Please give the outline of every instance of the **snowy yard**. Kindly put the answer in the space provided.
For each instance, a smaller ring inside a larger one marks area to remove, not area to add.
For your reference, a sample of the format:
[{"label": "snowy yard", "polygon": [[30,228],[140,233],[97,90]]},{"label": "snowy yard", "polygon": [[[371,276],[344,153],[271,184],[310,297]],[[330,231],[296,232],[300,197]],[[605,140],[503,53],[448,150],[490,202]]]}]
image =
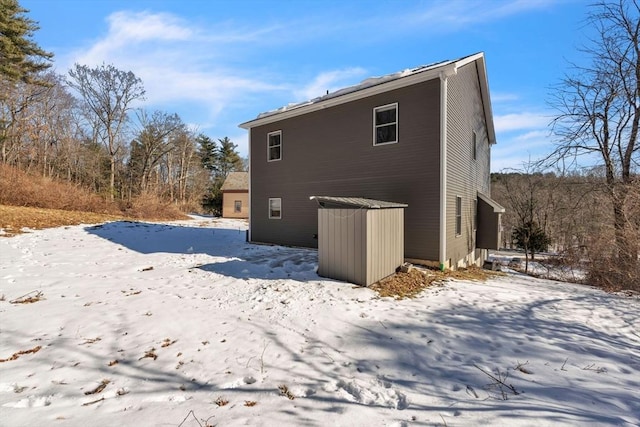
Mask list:
[{"label": "snowy yard", "polygon": [[427,289],[417,299],[397,301],[379,297],[371,290],[316,276],[316,251],[246,244],[244,222],[195,217],[190,221],[161,224],[117,222],[96,226],[76,226],[36,231],[0,241],[0,425],[99,426],[240,426],[472,426],[640,425],[640,301],[636,298],[608,294],[592,288],[510,274],[484,283],[453,281]]}]

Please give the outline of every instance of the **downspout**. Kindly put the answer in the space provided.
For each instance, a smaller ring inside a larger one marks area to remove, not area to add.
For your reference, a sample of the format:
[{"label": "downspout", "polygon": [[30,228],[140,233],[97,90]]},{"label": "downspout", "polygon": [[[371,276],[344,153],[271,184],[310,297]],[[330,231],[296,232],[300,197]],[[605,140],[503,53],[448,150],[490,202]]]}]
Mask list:
[{"label": "downspout", "polygon": [[448,77],[457,74],[457,68],[454,63],[453,67],[445,69],[440,72],[440,80],[441,84],[440,97],[440,207],[439,230],[439,267],[442,272],[447,268],[446,250],[447,252],[447,156],[447,128],[448,116],[447,118]]}]

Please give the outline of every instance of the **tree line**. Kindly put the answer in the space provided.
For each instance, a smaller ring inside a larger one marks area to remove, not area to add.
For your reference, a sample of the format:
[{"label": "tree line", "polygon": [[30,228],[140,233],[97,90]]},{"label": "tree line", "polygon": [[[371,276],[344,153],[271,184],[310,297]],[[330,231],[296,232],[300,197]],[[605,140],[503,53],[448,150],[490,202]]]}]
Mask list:
[{"label": "tree line", "polygon": [[206,210],[219,213],[221,205],[220,186],[230,171],[245,169],[245,163],[238,153],[236,145],[226,137],[216,140],[190,129],[177,114],[144,109],[145,91],[142,80],[133,73],[105,64],[93,67],[76,63],[66,76],[49,71],[53,54],[44,51],[31,41],[31,36],[38,28],[35,22],[26,17],[26,10],[20,7],[16,0],[0,0],[1,30],[7,42],[0,44],[0,157],[2,163],[45,176],[64,180],[83,186],[114,200],[129,200],[141,195],[153,195],[189,210]]},{"label": "tree line", "polygon": [[[551,92],[549,103],[557,113],[551,124],[556,148],[545,159],[525,165],[521,171],[494,176],[494,197],[503,202],[508,210],[505,216],[506,235],[512,237],[528,252],[543,249],[550,245],[573,262],[587,259],[588,281],[615,289],[625,287],[640,290],[640,145],[638,141],[640,126],[640,3],[636,0],[599,1],[592,6],[585,22],[596,34],[580,50],[589,62],[585,64],[574,64]],[[579,166],[582,157],[594,165],[588,168]],[[559,174],[542,173],[553,167]]]}]

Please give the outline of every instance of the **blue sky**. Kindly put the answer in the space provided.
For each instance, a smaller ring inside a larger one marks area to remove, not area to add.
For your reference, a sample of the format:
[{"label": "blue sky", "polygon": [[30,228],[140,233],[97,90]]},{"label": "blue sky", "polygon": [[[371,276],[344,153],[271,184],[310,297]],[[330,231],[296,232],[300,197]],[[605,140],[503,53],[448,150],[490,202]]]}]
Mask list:
[{"label": "blue sky", "polygon": [[59,74],[66,74],[74,63],[95,66],[104,63],[132,72],[142,79],[147,92],[144,108],[179,114],[183,121],[213,138],[229,137],[237,144],[242,155],[247,155],[247,134],[237,124],[254,118],[261,112],[313,98],[326,92],[359,83],[364,79],[447,59],[454,59],[481,51],[485,52],[498,143],[492,151],[492,171],[521,167],[525,161],[537,159],[552,150],[552,141],[548,125],[554,113],[547,105],[551,88],[570,70],[569,62],[584,62],[577,48],[587,42],[588,29],[583,26],[589,2],[581,0],[452,0],[448,1],[370,0],[199,1],[195,0],[18,0],[40,26],[33,39],[55,55],[54,67]]}]

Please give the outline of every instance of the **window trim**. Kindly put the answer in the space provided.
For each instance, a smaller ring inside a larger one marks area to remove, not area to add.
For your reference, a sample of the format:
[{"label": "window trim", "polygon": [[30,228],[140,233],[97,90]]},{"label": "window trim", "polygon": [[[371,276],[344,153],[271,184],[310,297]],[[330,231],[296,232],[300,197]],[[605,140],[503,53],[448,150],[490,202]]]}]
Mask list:
[{"label": "window trim", "polygon": [[[399,142],[399,111],[398,102],[387,104],[386,105],[378,106],[373,108],[373,146],[379,146],[386,145],[395,144]],[[394,141],[389,141],[385,142],[377,143],[377,131],[378,127],[387,126],[391,125],[391,124],[395,125],[396,132]],[[391,123],[386,123],[378,126],[376,120],[376,113],[379,111],[390,110],[395,108],[395,122]]]},{"label": "window trim", "polygon": [[[276,131],[268,132],[267,135],[267,162],[281,161],[282,157],[282,147],[283,143],[282,130],[278,130]],[[272,146],[270,144],[270,137],[273,135],[279,135],[279,145],[275,145],[272,147],[278,147],[279,147],[279,156],[280,157],[271,159],[270,156],[270,150]]]},{"label": "window trim", "polygon": [[[269,198],[268,201],[268,215],[269,219],[282,219],[282,199],[280,198]],[[271,208],[272,201],[277,201],[279,204],[280,209],[279,211],[279,215],[277,216],[272,215],[272,206]]]},{"label": "window trim", "polygon": [[462,197],[460,196],[456,196],[455,222],[455,236],[458,237],[462,235]]},{"label": "window trim", "polygon": [[241,213],[242,211],[242,200],[234,200],[234,213]]}]

